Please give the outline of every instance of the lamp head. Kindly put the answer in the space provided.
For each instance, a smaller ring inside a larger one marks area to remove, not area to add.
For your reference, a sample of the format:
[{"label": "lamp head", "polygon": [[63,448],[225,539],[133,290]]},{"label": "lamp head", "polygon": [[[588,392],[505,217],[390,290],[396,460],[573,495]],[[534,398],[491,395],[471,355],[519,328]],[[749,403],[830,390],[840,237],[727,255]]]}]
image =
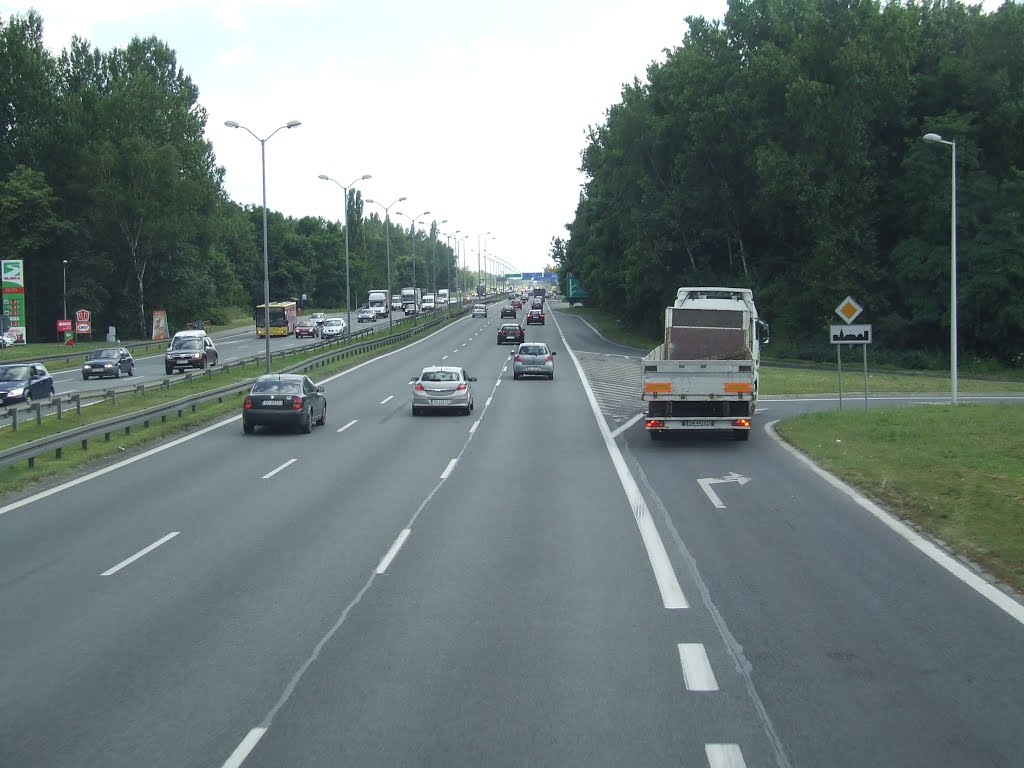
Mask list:
[{"label": "lamp head", "polygon": [[368,174],[364,174],[366,175],[361,176],[361,180],[368,180],[372,178],[372,175]]},{"label": "lamp head", "polygon": [[324,174],[320,174],[319,177],[319,179],[324,180],[330,180],[330,177]]},{"label": "lamp head", "polygon": [[285,127],[289,129],[300,126],[302,122],[295,120],[293,120],[286,123]]},{"label": "lamp head", "polygon": [[407,199],[407,197],[403,196],[404,197],[400,197],[396,202],[400,202],[408,200]]},{"label": "lamp head", "polygon": [[934,133],[927,133],[921,138],[925,141],[932,143],[938,143],[942,141],[942,137],[938,134]]},{"label": "lamp head", "polygon": [[240,126],[241,125],[237,122],[232,120],[228,120],[223,124],[227,127],[232,128],[239,128]]},{"label": "lamp head", "polygon": [[375,200],[367,198],[365,202],[371,204],[377,204]]}]

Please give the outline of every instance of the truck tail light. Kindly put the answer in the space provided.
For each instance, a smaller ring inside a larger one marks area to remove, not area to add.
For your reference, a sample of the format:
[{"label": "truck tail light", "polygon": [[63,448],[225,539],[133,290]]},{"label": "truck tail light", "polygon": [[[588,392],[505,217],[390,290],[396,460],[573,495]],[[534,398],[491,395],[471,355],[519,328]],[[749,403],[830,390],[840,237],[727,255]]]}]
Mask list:
[{"label": "truck tail light", "polygon": [[665,427],[665,422],[662,420],[657,420],[654,419],[645,421],[645,425],[647,429],[660,429]]},{"label": "truck tail light", "polygon": [[750,419],[745,418],[742,418],[734,420],[733,425],[735,427],[750,428],[751,424]]}]

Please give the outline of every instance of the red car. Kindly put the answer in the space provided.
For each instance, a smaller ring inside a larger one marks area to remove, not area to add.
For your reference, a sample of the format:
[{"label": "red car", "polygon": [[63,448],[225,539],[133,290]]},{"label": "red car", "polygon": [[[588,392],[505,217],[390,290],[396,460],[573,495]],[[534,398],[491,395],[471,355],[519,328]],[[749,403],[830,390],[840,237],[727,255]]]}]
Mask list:
[{"label": "red car", "polygon": [[522,309],[522,301],[519,299],[513,299],[511,302],[511,306],[515,309]]},{"label": "red car", "polygon": [[312,317],[299,319],[296,325],[295,338],[316,338],[319,334],[319,325]]}]

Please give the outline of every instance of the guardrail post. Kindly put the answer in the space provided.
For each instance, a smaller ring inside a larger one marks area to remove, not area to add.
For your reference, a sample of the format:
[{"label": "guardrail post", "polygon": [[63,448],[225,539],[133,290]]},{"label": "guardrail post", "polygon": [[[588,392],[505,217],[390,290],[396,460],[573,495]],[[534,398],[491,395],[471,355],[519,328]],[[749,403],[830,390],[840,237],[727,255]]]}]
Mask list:
[{"label": "guardrail post", "polygon": [[140,384],[136,385],[136,393],[144,396],[145,394],[145,384]]},{"label": "guardrail post", "polygon": [[81,440],[81,446],[82,450],[87,450],[88,448],[88,438],[86,438]]},{"label": "guardrail post", "polygon": [[105,434],[104,432],[104,442],[109,442],[111,437],[111,433],[110,432],[106,432]]},{"label": "guardrail post", "polygon": [[28,465],[30,469],[34,468],[35,466],[35,457],[29,457],[28,461]]},{"label": "guardrail post", "polygon": [[75,403],[77,415],[81,415],[81,397],[80,393],[75,392],[72,396],[73,402]]},{"label": "guardrail post", "polygon": [[57,411],[57,419],[62,421],[63,403],[63,399],[59,396],[56,401]]},{"label": "guardrail post", "polygon": [[42,404],[37,402],[32,404],[32,408],[35,412],[35,416],[37,425],[42,425]]},{"label": "guardrail post", "polygon": [[185,380],[190,383],[193,379],[193,377],[192,373],[186,373],[185,376]]},{"label": "guardrail post", "polygon": [[131,434],[131,426],[129,425],[124,427],[124,433],[126,436]]},{"label": "guardrail post", "polygon": [[17,408],[14,408],[9,411],[12,417],[12,430],[17,433],[18,430],[18,412]]},{"label": "guardrail post", "polygon": [[112,389],[107,391],[110,395],[111,400],[112,404],[116,404],[116,390]]},{"label": "guardrail post", "polygon": [[58,460],[61,459],[63,455],[63,451],[62,447],[57,447],[55,451],[56,456],[54,457]]}]

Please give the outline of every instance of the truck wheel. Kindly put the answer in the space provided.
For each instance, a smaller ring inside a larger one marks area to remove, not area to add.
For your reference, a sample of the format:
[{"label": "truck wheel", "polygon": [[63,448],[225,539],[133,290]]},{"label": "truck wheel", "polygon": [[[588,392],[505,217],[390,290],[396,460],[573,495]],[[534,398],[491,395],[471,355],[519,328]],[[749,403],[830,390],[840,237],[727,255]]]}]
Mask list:
[{"label": "truck wheel", "polygon": [[750,430],[740,430],[738,429],[733,431],[734,437],[737,440],[741,441],[745,441],[749,440]]}]

